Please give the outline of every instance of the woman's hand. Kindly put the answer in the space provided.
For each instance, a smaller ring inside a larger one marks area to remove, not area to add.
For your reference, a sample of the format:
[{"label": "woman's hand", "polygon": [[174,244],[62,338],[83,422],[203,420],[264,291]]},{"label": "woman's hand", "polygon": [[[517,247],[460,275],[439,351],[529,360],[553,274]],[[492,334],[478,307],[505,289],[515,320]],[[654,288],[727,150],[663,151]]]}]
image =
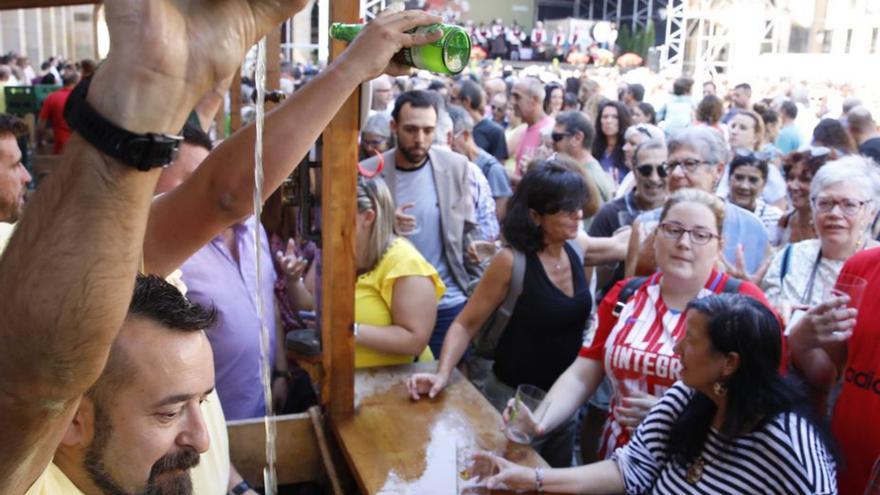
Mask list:
[{"label": "woman's hand", "polygon": [[849,301],[848,295],[841,295],[810,308],[792,327],[789,341],[801,347],[812,348],[845,342],[852,334],[858,314],[857,310],[846,306]]},{"label": "woman's hand", "polygon": [[645,418],[650,410],[659,400],[659,398],[651,395],[643,393],[621,398],[621,405],[615,411],[618,423],[626,429],[630,435],[636,430],[638,426]]},{"label": "woman's hand", "polygon": [[441,373],[415,373],[407,381],[407,389],[412,399],[418,401],[422,395],[426,395],[432,399],[438,395],[448,383],[448,376]]},{"label": "woman's hand", "polygon": [[492,465],[491,473],[495,473],[487,479],[487,485],[489,489],[515,490],[520,491],[535,490],[536,486],[536,477],[534,469],[516,464],[490,452],[481,451],[474,453],[474,462],[486,462]]},{"label": "woman's hand", "polygon": [[768,249],[763,262],[753,274],[748,273],[746,266],[745,255],[743,246],[739,243],[736,250],[736,259],[734,264],[731,264],[723,255],[719,258],[722,269],[730,275],[741,280],[748,281],[756,285],[760,286],[768,270],[773,258],[772,250]]},{"label": "woman's hand", "polygon": [[506,427],[514,422],[519,430],[532,436],[542,436],[545,432],[545,428],[536,421],[534,414],[525,404],[515,398],[511,398],[502,413],[502,417]]}]

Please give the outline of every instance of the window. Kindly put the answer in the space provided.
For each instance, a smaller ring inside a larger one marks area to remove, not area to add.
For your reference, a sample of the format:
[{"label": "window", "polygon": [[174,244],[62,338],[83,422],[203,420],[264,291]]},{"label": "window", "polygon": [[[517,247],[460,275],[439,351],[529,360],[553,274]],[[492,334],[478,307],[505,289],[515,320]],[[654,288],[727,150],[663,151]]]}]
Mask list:
[{"label": "window", "polygon": [[823,30],[818,33],[820,45],[821,45],[820,51],[823,53],[830,53],[832,44],[832,36],[833,32],[830,30]]},{"label": "window", "polygon": [[851,53],[852,49],[853,33],[853,29],[847,29],[846,43],[845,48],[845,53]]},{"label": "window", "polygon": [[793,53],[806,53],[808,50],[810,29],[792,24],[790,31],[789,45],[788,52]]},{"label": "window", "polygon": [[869,47],[869,54],[873,54],[877,53],[878,49],[878,41],[880,41],[880,28],[876,27],[872,29],[871,41]]}]

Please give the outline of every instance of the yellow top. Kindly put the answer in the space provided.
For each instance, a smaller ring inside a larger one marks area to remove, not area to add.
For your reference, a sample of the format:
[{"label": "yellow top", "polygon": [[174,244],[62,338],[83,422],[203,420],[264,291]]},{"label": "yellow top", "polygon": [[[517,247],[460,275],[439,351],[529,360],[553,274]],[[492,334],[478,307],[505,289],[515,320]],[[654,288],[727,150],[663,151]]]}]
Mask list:
[{"label": "yellow top", "polygon": [[[394,284],[398,278],[412,276],[422,276],[430,278],[434,284],[436,298],[438,302],[445,291],[445,287],[436,269],[430,265],[410,242],[399,237],[392,242],[375,268],[371,271],[360,276],[357,281],[355,293],[355,319],[357,323],[383,327],[392,324],[392,299]],[[413,356],[385,353],[356,344],[355,357],[355,368],[391,365],[404,364],[413,362]],[[434,357],[427,346],[419,357],[419,361],[432,361]]]},{"label": "yellow top", "polygon": [[0,222],[0,254],[1,256],[12,235],[14,231],[16,224],[12,224],[3,222]]}]

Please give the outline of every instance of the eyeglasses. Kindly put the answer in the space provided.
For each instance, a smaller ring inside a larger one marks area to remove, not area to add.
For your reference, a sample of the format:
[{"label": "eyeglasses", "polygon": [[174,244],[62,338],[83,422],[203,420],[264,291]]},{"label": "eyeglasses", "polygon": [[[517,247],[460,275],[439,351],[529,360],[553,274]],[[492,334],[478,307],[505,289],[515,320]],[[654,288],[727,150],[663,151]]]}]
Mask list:
[{"label": "eyeglasses", "polygon": [[558,142],[565,138],[566,137],[570,136],[573,134],[567,132],[563,133],[552,132],[551,135],[553,142]]},{"label": "eyeglasses", "polygon": [[666,167],[669,174],[673,173],[677,167],[681,166],[686,173],[694,173],[699,165],[706,165],[710,164],[710,162],[694,159],[686,159],[681,161],[671,162],[667,162]]},{"label": "eyeglasses", "polygon": [[656,165],[648,164],[639,165],[634,168],[642,177],[647,178],[651,177],[655,169],[656,169],[658,176],[662,179],[666,178],[669,173],[666,163],[661,163]]},{"label": "eyeglasses", "polygon": [[654,139],[650,131],[643,124],[639,124],[633,127],[633,128],[638,132],[642,134],[650,139]]},{"label": "eyeglasses", "polygon": [[697,228],[687,229],[677,223],[667,222],[659,224],[659,228],[664,237],[674,240],[679,240],[683,237],[685,233],[689,234],[691,241],[696,245],[706,245],[714,238],[720,239],[720,235],[714,233],[702,228]]},{"label": "eyeglasses", "polygon": [[831,153],[831,149],[823,146],[809,146],[803,150],[804,153],[809,155],[810,158],[815,158],[827,156]]},{"label": "eyeglasses", "polygon": [[816,210],[821,213],[828,213],[832,211],[835,206],[839,205],[841,211],[845,216],[850,217],[857,215],[864,206],[866,204],[873,200],[866,200],[860,201],[849,199],[836,200],[825,197],[813,197],[812,200],[813,205]]}]

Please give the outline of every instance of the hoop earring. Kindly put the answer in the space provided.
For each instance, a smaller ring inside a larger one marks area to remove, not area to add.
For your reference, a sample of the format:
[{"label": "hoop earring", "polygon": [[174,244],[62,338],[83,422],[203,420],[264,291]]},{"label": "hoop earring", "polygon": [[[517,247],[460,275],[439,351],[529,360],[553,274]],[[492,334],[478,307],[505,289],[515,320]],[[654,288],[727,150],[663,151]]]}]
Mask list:
[{"label": "hoop earring", "polygon": [[721,398],[725,397],[728,391],[726,386],[721,382],[715,382],[713,386],[713,391],[715,395]]}]

